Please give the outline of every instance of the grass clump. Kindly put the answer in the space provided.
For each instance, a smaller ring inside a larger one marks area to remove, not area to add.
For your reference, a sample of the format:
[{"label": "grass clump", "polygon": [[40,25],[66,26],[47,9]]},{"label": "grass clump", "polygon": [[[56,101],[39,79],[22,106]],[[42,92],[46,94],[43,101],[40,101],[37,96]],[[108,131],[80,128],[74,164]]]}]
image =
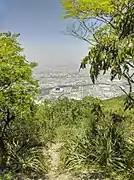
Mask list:
[{"label": "grass clump", "polygon": [[[91,173],[95,172],[103,174],[103,177],[110,179],[124,179],[129,180],[134,179],[134,142],[132,136],[132,128],[131,133],[127,133],[126,125],[128,124],[132,126],[132,112],[128,111],[125,117],[125,113],[120,112],[121,107],[113,111],[108,111],[109,107],[106,107],[106,104],[110,105],[110,102],[104,102],[102,107],[99,101],[93,101],[93,103],[90,103],[89,119],[88,124],[86,120],[85,122],[87,126],[81,126],[77,127],[76,133],[74,133],[72,138],[67,140],[62,150],[61,161],[61,166],[63,169],[67,169],[71,171],[77,171],[82,172],[84,169]],[[110,108],[116,104],[112,103]],[[121,104],[121,100],[119,103]]]}]

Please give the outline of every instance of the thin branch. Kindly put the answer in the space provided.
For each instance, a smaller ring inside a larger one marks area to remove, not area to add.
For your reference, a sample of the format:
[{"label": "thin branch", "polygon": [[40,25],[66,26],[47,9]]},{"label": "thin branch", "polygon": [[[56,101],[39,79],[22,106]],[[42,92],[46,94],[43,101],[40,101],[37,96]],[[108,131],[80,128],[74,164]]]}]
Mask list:
[{"label": "thin branch", "polygon": [[123,78],[124,76],[127,80],[129,85],[129,93],[132,93],[132,87],[131,80],[129,76],[127,74],[123,73]]},{"label": "thin branch", "polygon": [[130,62],[126,62],[130,67],[134,68],[134,64],[133,66]]},{"label": "thin branch", "polygon": [[70,35],[77,38],[85,41],[91,45],[95,45],[89,40],[88,41],[88,37],[87,39],[86,36],[87,32],[82,32],[82,30],[79,26],[76,30],[76,27],[73,23],[73,27],[69,29],[68,27],[67,33],[65,33],[63,34]]},{"label": "thin branch", "polygon": [[[109,24],[113,29],[117,29],[116,28],[112,23],[112,20],[110,20],[110,21],[105,18],[101,16],[97,16],[99,17],[97,18],[96,19],[101,21],[105,23],[105,24]],[[101,19],[98,19],[99,18]]]}]

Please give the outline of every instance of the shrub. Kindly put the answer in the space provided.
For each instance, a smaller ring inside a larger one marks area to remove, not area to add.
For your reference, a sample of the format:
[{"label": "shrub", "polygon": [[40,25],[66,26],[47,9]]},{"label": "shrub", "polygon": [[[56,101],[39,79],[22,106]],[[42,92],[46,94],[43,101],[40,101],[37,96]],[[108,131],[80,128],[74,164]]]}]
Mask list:
[{"label": "shrub", "polygon": [[134,144],[132,141],[131,143],[127,141],[126,136],[124,130],[124,122],[128,120],[119,114],[112,112],[105,114],[101,107],[98,103],[92,103],[92,112],[94,116],[90,121],[87,128],[79,130],[74,136],[74,138],[66,143],[62,150],[61,161],[62,159],[61,165],[63,168],[71,170],[81,170],[87,167],[90,172],[94,171],[101,172],[106,175],[105,177],[118,179],[118,175],[120,179],[126,178],[124,179],[133,179],[134,177],[133,171],[134,165]]}]

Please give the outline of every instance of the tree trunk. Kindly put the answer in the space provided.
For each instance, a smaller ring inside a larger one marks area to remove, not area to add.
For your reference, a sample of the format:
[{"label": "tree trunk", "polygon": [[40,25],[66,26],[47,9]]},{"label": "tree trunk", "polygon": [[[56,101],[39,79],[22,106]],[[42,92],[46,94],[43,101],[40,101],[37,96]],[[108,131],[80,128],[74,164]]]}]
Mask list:
[{"label": "tree trunk", "polygon": [[5,167],[6,166],[7,158],[7,153],[5,145],[2,137],[0,137],[0,167]]}]

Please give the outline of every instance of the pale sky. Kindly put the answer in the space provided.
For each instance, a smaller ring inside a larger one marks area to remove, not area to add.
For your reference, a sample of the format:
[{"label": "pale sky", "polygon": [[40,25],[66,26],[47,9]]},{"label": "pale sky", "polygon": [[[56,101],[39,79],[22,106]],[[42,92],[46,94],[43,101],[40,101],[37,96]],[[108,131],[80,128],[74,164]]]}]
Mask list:
[{"label": "pale sky", "polygon": [[62,31],[66,31],[66,28],[70,21],[62,18],[63,14],[63,10],[60,4],[60,0],[0,0],[0,30],[1,32],[10,30],[13,33],[20,33],[21,35],[19,39],[20,43],[22,44],[25,49],[26,56],[30,61],[34,61],[38,62],[39,67],[47,66],[48,68],[57,65],[67,65],[76,67],[80,65],[80,60],[87,55],[88,45],[84,42],[73,37],[69,36],[63,34]]}]

